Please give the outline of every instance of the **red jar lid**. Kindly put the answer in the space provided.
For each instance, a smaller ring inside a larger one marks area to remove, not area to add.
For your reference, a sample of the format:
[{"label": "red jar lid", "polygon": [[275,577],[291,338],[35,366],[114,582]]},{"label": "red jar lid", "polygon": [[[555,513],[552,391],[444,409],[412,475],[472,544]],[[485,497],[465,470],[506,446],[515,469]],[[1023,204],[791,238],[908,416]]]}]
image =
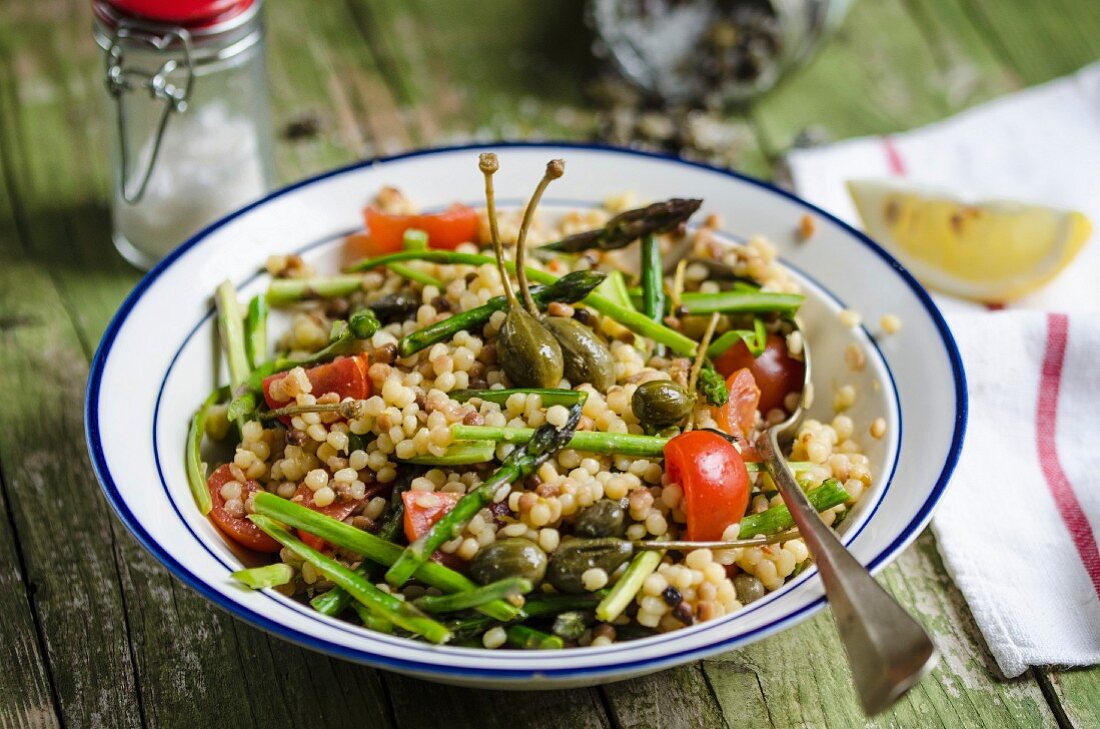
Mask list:
[{"label": "red jar lid", "polygon": [[106,4],[122,15],[160,23],[178,25],[191,28],[195,28],[222,23],[244,12],[254,4],[255,0],[106,0]]}]

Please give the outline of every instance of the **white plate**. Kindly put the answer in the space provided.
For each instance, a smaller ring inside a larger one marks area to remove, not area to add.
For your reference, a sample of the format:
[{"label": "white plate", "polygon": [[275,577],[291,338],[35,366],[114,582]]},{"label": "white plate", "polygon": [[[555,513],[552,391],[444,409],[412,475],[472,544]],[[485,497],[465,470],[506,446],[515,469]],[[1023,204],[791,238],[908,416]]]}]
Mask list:
[{"label": "white plate", "polygon": [[[762,234],[778,245],[785,261],[801,275],[809,296],[803,314],[814,352],[817,413],[829,418],[833,387],[853,382],[861,394],[851,413],[873,464],[875,484],[843,526],[843,537],[856,557],[874,571],[882,568],[921,532],[943,491],[958,454],[966,419],[966,391],[962,366],[948,328],[925,292],[897,262],[862,234],[790,194],[755,180],[699,164],[636,151],[581,145],[520,143],[423,151],[354,165],[292,185],[219,221],[184,244],[143,279],[122,306],[105,335],[93,363],[86,401],[87,439],[95,468],[110,503],[136,538],[180,579],[236,616],[295,643],[355,661],[445,682],[512,688],[549,688],[617,680],[683,663],[753,642],[807,619],[825,604],[816,569],[809,569],[776,592],[730,616],[665,635],[601,648],[534,652],[437,647],[372,632],[321,615],[270,590],[254,593],[228,577],[241,563],[192,502],[184,470],[185,435],[191,414],[215,385],[216,339],[210,296],[218,282],[229,277],[247,297],[266,288],[267,276],[257,273],[269,254],[299,251],[311,259],[334,261],[342,237],[361,226],[360,207],[382,185],[396,185],[430,210],[458,200],[479,205],[482,182],[477,167],[477,152],[493,148],[502,158],[496,186],[510,206],[529,193],[550,157],[567,159],[567,174],[550,189],[544,212],[597,205],[608,195],[632,189],[645,201],[677,196],[704,198],[701,215],[720,213],[733,237]],[[854,341],[866,354],[867,368],[855,374],[843,365],[843,349]],[[897,314],[905,325],[898,335],[878,336],[876,321],[885,313]],[[867,327],[847,331],[835,315],[844,306],[861,312]],[[810,242],[798,242],[795,232],[804,213],[814,218],[817,230]],[[869,423],[879,415],[888,421],[888,436],[876,441],[865,434]]]}]

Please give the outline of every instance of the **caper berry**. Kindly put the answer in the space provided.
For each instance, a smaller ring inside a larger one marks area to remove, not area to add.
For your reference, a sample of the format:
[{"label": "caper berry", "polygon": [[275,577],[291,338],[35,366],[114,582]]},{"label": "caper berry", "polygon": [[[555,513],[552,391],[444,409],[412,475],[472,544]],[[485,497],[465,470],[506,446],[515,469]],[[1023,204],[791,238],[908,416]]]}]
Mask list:
[{"label": "caper berry", "polygon": [[745,573],[740,573],[734,577],[733,582],[738,600],[743,604],[748,604],[759,599],[765,595],[766,591],[761,581],[755,576]]},{"label": "caper berry", "polygon": [[551,557],[547,572],[547,581],[561,592],[576,594],[586,592],[582,576],[588,569],[601,568],[609,575],[632,556],[633,548],[630,542],[614,538],[586,539],[573,537],[565,539]]},{"label": "caper berry", "polygon": [[623,508],[618,502],[606,499],[602,499],[583,511],[576,520],[574,524],[574,533],[579,537],[590,538],[613,537],[621,537],[625,532],[625,512]]},{"label": "caper berry", "polygon": [[513,577],[525,578],[535,585],[539,584],[545,576],[548,562],[545,552],[537,545],[529,540],[517,537],[496,541],[482,548],[470,563],[469,574],[477,582],[484,585],[503,579]]},{"label": "caper berry", "polygon": [[614,361],[609,349],[602,339],[589,328],[575,319],[559,317],[548,317],[545,321],[546,327],[559,343],[564,359],[564,375],[573,386],[588,382],[599,392],[604,392],[615,383],[615,374]]},{"label": "caper berry", "polygon": [[653,430],[677,424],[689,415],[694,405],[694,400],[682,386],[670,380],[657,380],[644,383],[635,390],[631,403],[634,414],[645,427]]},{"label": "caper berry", "polygon": [[564,369],[563,354],[557,340],[543,324],[532,315],[518,306],[512,306],[500,330],[497,342],[498,360],[511,381],[518,387],[543,388],[557,387],[563,375]]},{"label": "caper berry", "polygon": [[397,321],[403,321],[416,313],[421,301],[419,296],[410,290],[402,290],[384,296],[380,299],[370,304],[369,307],[382,324],[387,324]]}]

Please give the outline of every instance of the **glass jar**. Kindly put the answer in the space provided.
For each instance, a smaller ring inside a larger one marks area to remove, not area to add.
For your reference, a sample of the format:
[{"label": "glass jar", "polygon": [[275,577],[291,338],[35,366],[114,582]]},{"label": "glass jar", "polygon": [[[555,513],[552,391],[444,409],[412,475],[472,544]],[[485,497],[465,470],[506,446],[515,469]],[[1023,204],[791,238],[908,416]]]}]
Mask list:
[{"label": "glass jar", "polygon": [[150,0],[93,0],[95,39],[103,50],[105,82],[109,107],[113,188],[112,215],[114,245],[134,265],[147,269],[213,220],[263,195],[273,183],[272,134],[265,74],[261,0],[172,0],[159,4]]},{"label": "glass jar", "polygon": [[822,39],[840,23],[851,0],[646,0],[638,2],[615,0],[588,0],[588,19],[597,36],[596,52],[611,59],[625,78],[650,95],[671,103],[718,108],[749,103],[774,87],[780,79],[808,59]]}]

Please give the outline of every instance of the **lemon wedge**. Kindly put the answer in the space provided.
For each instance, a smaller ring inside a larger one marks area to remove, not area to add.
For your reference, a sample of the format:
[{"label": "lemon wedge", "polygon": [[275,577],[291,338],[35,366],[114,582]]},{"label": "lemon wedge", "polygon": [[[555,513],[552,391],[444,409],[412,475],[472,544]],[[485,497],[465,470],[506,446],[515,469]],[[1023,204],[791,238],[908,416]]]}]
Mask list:
[{"label": "lemon wedge", "polygon": [[1038,205],[996,200],[970,203],[944,192],[888,180],[853,180],[846,183],[868,234],[889,250],[924,284],[948,294],[988,303],[1000,303],[1016,299],[1043,286],[1065,268],[1085,245],[1093,229],[1090,221],[1083,213]]}]

